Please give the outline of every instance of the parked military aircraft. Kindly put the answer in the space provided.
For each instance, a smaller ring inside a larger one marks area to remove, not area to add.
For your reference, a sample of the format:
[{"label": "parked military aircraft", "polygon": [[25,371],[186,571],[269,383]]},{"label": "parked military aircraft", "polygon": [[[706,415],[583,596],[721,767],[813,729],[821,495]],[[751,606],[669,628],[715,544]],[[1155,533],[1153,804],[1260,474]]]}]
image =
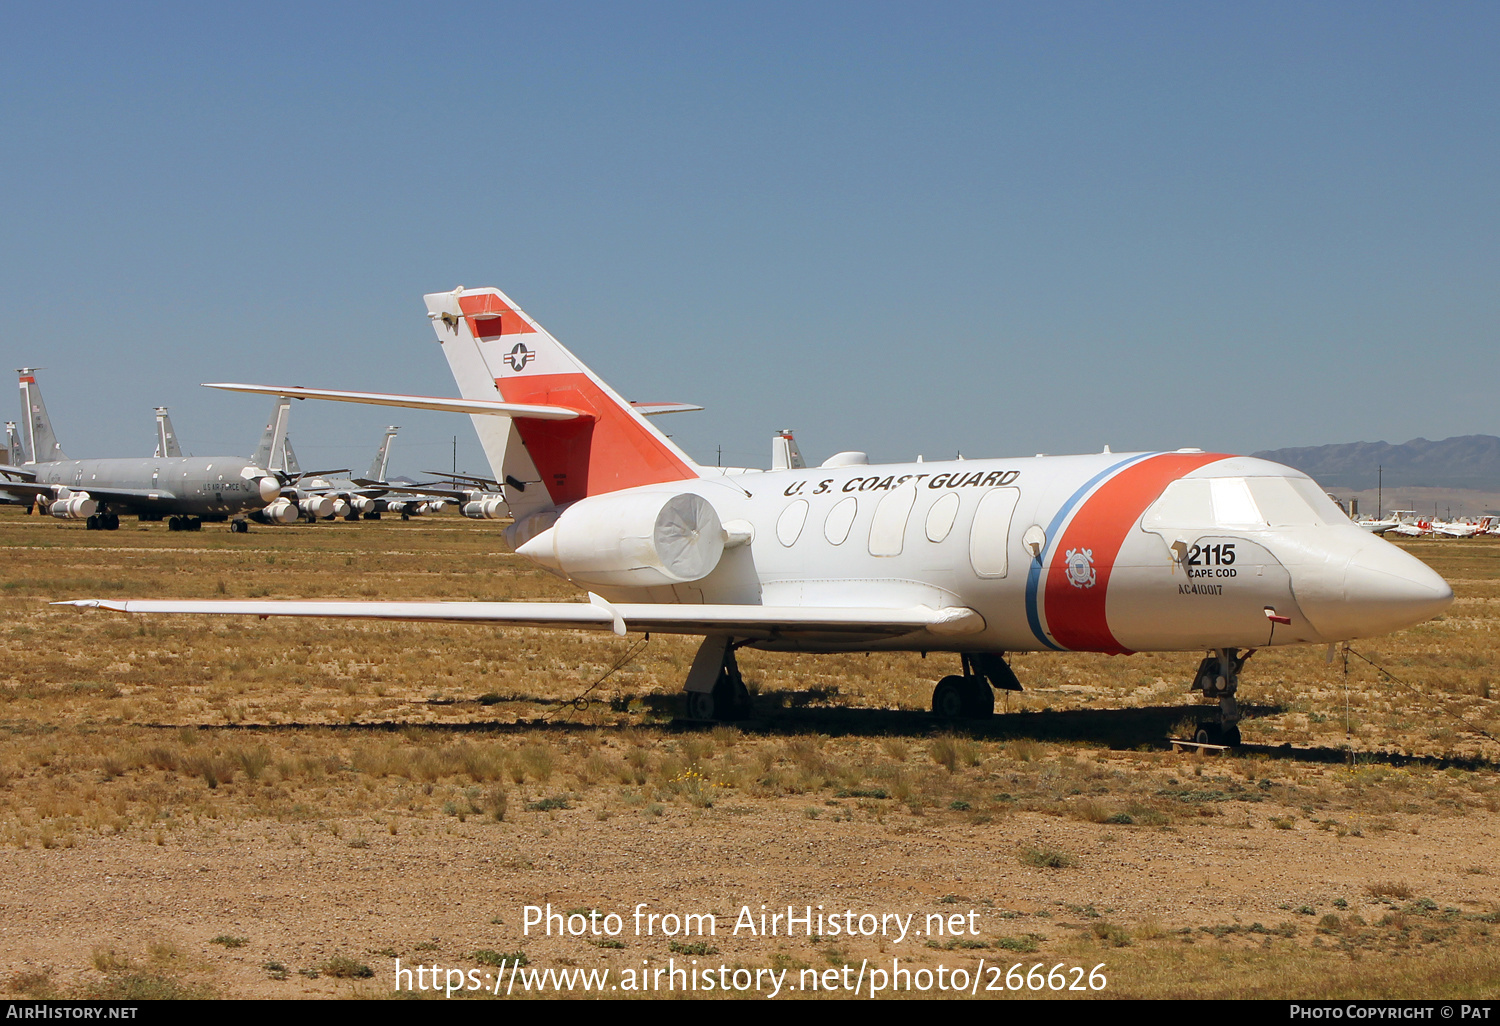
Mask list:
[{"label": "parked military aircraft", "polygon": [[[162,455],[153,457],[70,460],[61,449],[54,433],[31,367],[19,370],[24,417],[21,445],[30,458],[0,466],[0,485],[6,493],[45,503],[52,516],[64,519],[85,519],[88,529],[116,530],[120,515],[134,513],[147,520],[168,516],[170,530],[198,530],[203,519],[225,519],[263,507],[279,495],[278,481],[256,464],[232,457],[189,457]],[[164,410],[158,410],[159,449],[167,453],[177,445]],[[238,532],[246,529],[245,521],[237,518],[231,527]]]},{"label": "parked military aircraft", "polygon": [[462,399],[244,385],[213,386],[244,391],[470,413],[515,520],[505,533],[516,552],[589,591],[589,601],[572,603],[79,600],[75,605],[125,611],[339,617],[673,633],[704,637],[684,684],[691,716],[707,719],[740,716],[748,698],[734,655],[743,646],[782,651],[944,651],[959,655],[963,671],[936,682],[931,708],[943,717],[992,713],[995,689],[1020,687],[1004,656],[1015,651],[1204,651],[1192,685],[1220,708],[1199,739],[1239,740],[1239,673],[1254,650],[1265,646],[1337,642],[1398,630],[1437,615],[1453,600],[1449,585],[1420,561],[1352,524],[1307,475],[1272,462],[1187,448],[1170,451],[871,465],[863,453],[842,452],[818,467],[734,475],[699,466],[501,292],[461,289],[426,296],[428,315],[462,393]]}]

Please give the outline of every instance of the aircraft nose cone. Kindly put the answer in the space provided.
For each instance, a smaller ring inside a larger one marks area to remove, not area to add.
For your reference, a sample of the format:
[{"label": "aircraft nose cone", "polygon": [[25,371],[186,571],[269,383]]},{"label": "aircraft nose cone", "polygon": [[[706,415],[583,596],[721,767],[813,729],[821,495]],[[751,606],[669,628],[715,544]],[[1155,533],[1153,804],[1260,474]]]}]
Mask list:
[{"label": "aircraft nose cone", "polygon": [[1351,558],[1345,570],[1342,600],[1323,601],[1303,610],[1323,637],[1331,641],[1380,635],[1425,622],[1443,612],[1453,601],[1452,589],[1441,577],[1424,563],[1393,545],[1382,542],[1360,548]]},{"label": "aircraft nose cone", "polygon": [[280,484],[274,477],[266,476],[260,479],[258,483],[259,493],[263,501],[270,503],[279,497],[281,490]]}]

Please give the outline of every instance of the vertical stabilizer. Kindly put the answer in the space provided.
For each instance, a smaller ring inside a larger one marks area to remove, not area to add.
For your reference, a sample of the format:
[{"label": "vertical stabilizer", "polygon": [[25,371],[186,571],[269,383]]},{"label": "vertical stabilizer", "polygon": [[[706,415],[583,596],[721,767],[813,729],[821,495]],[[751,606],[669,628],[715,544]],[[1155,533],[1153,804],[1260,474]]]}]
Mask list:
[{"label": "vertical stabilizer", "polygon": [[22,436],[25,452],[30,455],[26,463],[42,463],[64,460],[68,458],[56,440],[39,388],[35,382],[34,373],[39,368],[22,368],[18,370],[20,377],[20,387],[23,410]]},{"label": "vertical stabilizer", "polygon": [[536,510],[638,485],[700,477],[698,466],[561,344],[496,288],[462,289],[425,296],[429,315],[463,398],[568,407],[583,415],[569,421],[473,416],[494,476],[506,484],[506,498],[518,520]]},{"label": "vertical stabilizer", "polygon": [[805,469],[807,465],[797,445],[790,429],[784,429],[773,436],[771,470]]},{"label": "vertical stabilizer", "polygon": [[167,407],[156,407],[157,444],[155,454],[156,458],[175,458],[183,455],[170,420]]},{"label": "vertical stabilizer", "polygon": [[270,420],[265,428],[259,445],[252,459],[253,463],[274,473],[289,473],[286,463],[287,432],[291,399],[286,397],[277,397]]},{"label": "vertical stabilizer", "polygon": [[366,480],[384,483],[387,481],[387,471],[390,447],[400,427],[393,425],[387,428],[385,436],[367,475]]},{"label": "vertical stabilizer", "polygon": [[274,462],[274,469],[280,471],[293,478],[300,477],[302,473],[288,434],[283,436],[278,447],[273,449],[272,458]]},{"label": "vertical stabilizer", "polygon": [[13,466],[23,464],[26,460],[25,451],[16,422],[5,422],[6,434],[7,463]]}]

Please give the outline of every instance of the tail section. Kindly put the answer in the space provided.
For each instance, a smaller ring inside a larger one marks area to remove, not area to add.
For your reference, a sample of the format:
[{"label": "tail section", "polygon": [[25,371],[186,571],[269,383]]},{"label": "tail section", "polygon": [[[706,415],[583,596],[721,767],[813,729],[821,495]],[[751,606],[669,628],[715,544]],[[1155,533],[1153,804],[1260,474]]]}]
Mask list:
[{"label": "tail section", "polygon": [[274,473],[280,473],[295,476],[299,473],[295,457],[291,452],[287,433],[291,399],[283,396],[278,396],[270,420],[264,430],[259,446],[251,459],[254,464]]},{"label": "tail section", "polygon": [[425,296],[428,312],[463,398],[567,408],[581,414],[573,420],[483,416],[473,418],[495,475],[507,484],[507,498],[518,520],[537,509],[572,502],[584,497],[657,482],[692,479],[701,475],[696,464],[561,344],[496,288],[462,289]]},{"label": "tail section", "polygon": [[807,465],[797,445],[790,429],[784,429],[773,436],[771,470],[805,469]]},{"label": "tail section", "polygon": [[384,483],[386,479],[390,448],[400,427],[393,425],[387,428],[384,439],[366,476],[366,480]]},{"label": "tail section", "polygon": [[6,448],[7,452],[5,462],[10,465],[20,465],[26,461],[25,451],[21,439],[20,433],[15,422],[5,422],[6,434]]},{"label": "tail section", "polygon": [[156,410],[157,444],[155,455],[158,458],[175,458],[183,455],[170,420],[167,407],[158,407]]},{"label": "tail section", "polygon": [[64,460],[68,458],[56,440],[44,403],[34,377],[35,368],[21,368],[18,372],[20,376],[20,387],[24,418],[22,425],[24,449],[29,455],[28,463],[42,463]]}]

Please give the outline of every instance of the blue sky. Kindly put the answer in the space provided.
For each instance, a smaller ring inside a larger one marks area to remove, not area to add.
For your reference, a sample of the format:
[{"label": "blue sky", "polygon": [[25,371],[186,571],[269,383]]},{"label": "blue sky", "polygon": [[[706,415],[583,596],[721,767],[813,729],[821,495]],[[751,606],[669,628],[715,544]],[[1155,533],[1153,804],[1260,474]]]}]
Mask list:
[{"label": "blue sky", "polygon": [[[1199,446],[1231,452],[1345,441],[1500,432],[1494,404],[1500,300],[1500,61],[1500,8],[1492,4],[634,4],[10,5],[0,9],[0,188],[0,348],[13,366],[36,365],[62,443],[72,456],[150,454],[153,406],[168,404],[187,451],[249,455],[270,404],[206,391],[200,381],[233,380],[453,395],[455,389],[423,315],[422,293],[497,284],[628,398],[700,402],[709,410],[659,421],[699,460],[764,466],[773,429],[792,426],[809,458],[858,447],[883,460]],[[385,423],[402,423],[392,466],[404,474],[449,465],[456,434],[460,469],[485,469],[467,417],[303,402],[291,427],[304,466],[366,468]]]}]

